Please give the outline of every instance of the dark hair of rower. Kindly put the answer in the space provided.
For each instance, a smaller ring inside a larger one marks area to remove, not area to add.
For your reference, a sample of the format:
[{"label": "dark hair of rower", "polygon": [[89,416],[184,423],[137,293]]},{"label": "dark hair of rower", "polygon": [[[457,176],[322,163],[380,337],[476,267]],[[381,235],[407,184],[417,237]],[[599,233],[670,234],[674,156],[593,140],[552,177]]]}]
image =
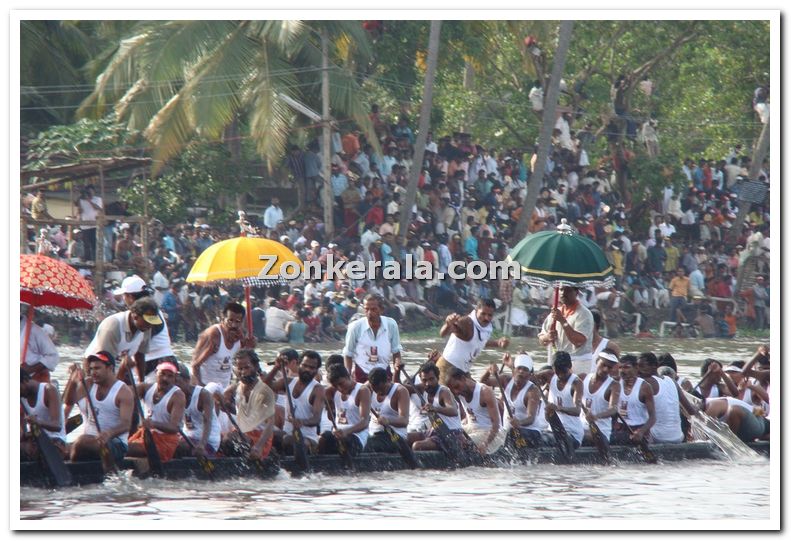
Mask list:
[{"label": "dark hair of rower", "polygon": [[467,377],[466,373],[460,369],[452,366],[449,370],[448,375],[448,380],[461,380]]},{"label": "dark hair of rower", "polygon": [[256,353],[253,349],[239,349],[234,356],[234,361],[243,358],[247,358],[254,367],[257,373],[261,373],[260,363],[260,359]]},{"label": "dark hair of rower", "polygon": [[222,312],[224,316],[227,316],[229,312],[235,313],[236,314],[245,315],[245,308],[241,304],[234,302],[228,302],[224,307]]},{"label": "dark hair of rower", "polygon": [[132,313],[143,316],[141,315],[158,314],[158,307],[155,301],[150,297],[146,296],[136,300],[130,307],[129,309]]},{"label": "dark hair of rower", "polygon": [[477,304],[477,308],[489,307],[493,309],[496,309],[496,305],[493,299],[489,299],[481,298]]},{"label": "dark hair of rower", "polygon": [[328,375],[328,379],[331,384],[335,385],[341,379],[350,377],[349,373],[345,366],[341,364],[335,364],[327,367]]},{"label": "dark hair of rower", "polygon": [[712,358],[707,358],[701,366],[700,373],[701,376],[705,375],[708,370],[710,365],[713,363],[715,363],[722,367],[722,363]]},{"label": "dark hair of rower", "polygon": [[636,366],[637,362],[637,357],[633,355],[629,354],[627,354],[620,357],[620,363],[623,364],[628,364],[632,366]]},{"label": "dark hair of rower", "polygon": [[419,369],[419,373],[433,373],[437,377],[439,377],[439,370],[435,363],[431,362],[427,362],[421,365]]},{"label": "dark hair of rower", "polygon": [[339,354],[333,354],[328,357],[326,364],[326,368],[329,369],[333,365],[344,365],[344,357]]},{"label": "dark hair of rower", "polygon": [[298,360],[299,358],[299,353],[294,349],[290,348],[287,348],[280,351],[280,355],[284,356],[290,361]]},{"label": "dark hair of rower", "polygon": [[673,369],[677,374],[678,370],[677,365],[673,356],[669,353],[664,353],[658,357],[658,366],[667,366]]},{"label": "dark hair of rower", "polygon": [[572,368],[572,361],[569,353],[564,351],[559,351],[555,353],[553,365],[554,369],[564,371]]},{"label": "dark hair of rower", "polygon": [[646,362],[650,366],[654,367],[658,367],[658,361],[656,355],[652,352],[644,352],[639,355],[638,360],[642,360]]},{"label": "dark hair of rower", "polygon": [[307,358],[317,362],[317,368],[321,368],[322,364],[322,360],[321,355],[317,352],[313,350],[305,350],[302,354],[302,359]]},{"label": "dark hair of rower", "polygon": [[368,380],[373,388],[377,387],[381,385],[387,381],[387,372],[384,368],[380,367],[376,367],[368,373]]}]

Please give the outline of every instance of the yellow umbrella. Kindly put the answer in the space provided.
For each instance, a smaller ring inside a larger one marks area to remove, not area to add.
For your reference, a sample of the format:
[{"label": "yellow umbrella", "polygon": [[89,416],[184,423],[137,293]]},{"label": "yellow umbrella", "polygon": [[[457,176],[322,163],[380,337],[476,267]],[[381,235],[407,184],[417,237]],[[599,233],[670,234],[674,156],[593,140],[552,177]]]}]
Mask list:
[{"label": "yellow umbrella", "polygon": [[[294,265],[302,272],[303,264],[291,250],[277,241],[258,237],[241,236],[215,243],[202,252],[193,265],[186,281],[192,283],[244,283],[247,308],[247,323],[248,331],[252,336],[252,325],[250,299],[250,286],[285,281],[282,271],[287,270],[286,274],[293,274]],[[262,260],[260,256],[269,256]],[[290,269],[283,267],[287,264]]]}]

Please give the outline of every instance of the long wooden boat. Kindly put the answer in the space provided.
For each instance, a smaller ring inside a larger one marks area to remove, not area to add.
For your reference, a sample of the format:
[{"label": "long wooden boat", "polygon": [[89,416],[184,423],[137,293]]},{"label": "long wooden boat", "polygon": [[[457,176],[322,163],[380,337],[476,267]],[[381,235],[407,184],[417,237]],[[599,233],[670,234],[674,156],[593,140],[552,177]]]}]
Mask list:
[{"label": "long wooden boat", "polygon": [[[211,459],[215,467],[211,473],[206,473],[195,458],[174,459],[164,464],[166,479],[175,480],[187,479],[216,480],[238,477],[270,479],[276,476],[281,469],[293,474],[300,473],[292,456],[269,458],[256,465],[243,458],[227,457]],[[487,457],[473,457],[461,462],[453,463],[439,451],[422,451],[416,453],[420,469],[446,470],[471,466],[500,467],[523,464],[562,464],[553,447],[543,447],[519,454],[504,448]],[[690,442],[679,444],[653,444],[651,448],[662,463],[695,459],[720,459],[724,456],[712,442]],[[399,454],[373,453],[363,453],[354,459],[353,473],[392,471],[409,469],[407,465]],[[66,462],[76,485],[100,483],[106,479],[100,461]],[[37,462],[22,462],[20,468],[21,486],[54,487],[53,479],[44,467]],[[310,465],[313,472],[329,474],[350,474],[338,456],[332,455],[310,456]],[[612,446],[609,450],[614,463],[638,463],[644,461],[635,446]],[[118,466],[122,470],[127,470],[135,477],[146,478],[151,476],[147,460],[142,459],[126,459]],[[575,451],[572,464],[603,464],[596,447],[582,447]],[[747,444],[758,453],[769,457],[769,442],[755,442]]]}]

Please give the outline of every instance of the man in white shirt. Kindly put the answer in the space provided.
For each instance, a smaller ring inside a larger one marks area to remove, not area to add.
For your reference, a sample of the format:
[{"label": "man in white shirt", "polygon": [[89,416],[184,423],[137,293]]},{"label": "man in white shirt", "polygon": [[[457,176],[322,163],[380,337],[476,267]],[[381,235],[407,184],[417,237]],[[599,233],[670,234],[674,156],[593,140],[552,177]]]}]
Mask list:
[{"label": "man in white shirt", "polygon": [[152,279],[152,282],[154,290],[153,298],[157,305],[161,307],[164,297],[170,286],[169,281],[166,275],[168,266],[166,265],[157,270]]},{"label": "man in white shirt", "polygon": [[284,217],[283,211],[279,205],[279,197],[272,197],[270,206],[265,211],[263,221],[266,228],[270,230],[274,229],[280,221],[283,221]]},{"label": "man in white shirt", "polygon": [[287,341],[288,337],[286,330],[286,325],[295,319],[293,315],[277,306],[276,301],[272,300],[269,307],[266,309],[265,318],[265,331],[266,339],[272,341]]},{"label": "man in white shirt", "polygon": [[358,319],[348,325],[343,352],[345,359],[345,366],[356,382],[363,383],[367,382],[369,371],[379,366],[387,371],[388,379],[392,379],[391,362],[396,365],[400,362],[402,350],[398,326],[394,319],[382,315],[384,301],[380,296],[370,294],[365,297],[363,306],[366,317]]},{"label": "man in white shirt", "polygon": [[[95,222],[99,213],[103,208],[103,203],[101,198],[95,195],[94,187],[89,185],[84,188],[75,204],[77,206],[80,220],[88,222]],[[91,261],[95,260],[96,254],[96,229],[95,225],[82,225],[81,228],[83,232],[83,240],[85,247],[84,260]]]},{"label": "man in white shirt", "polygon": [[[50,382],[50,374],[55,368],[59,360],[59,355],[56,347],[45,331],[31,320],[30,335],[29,333],[28,344],[22,369],[33,377],[35,381],[46,383]],[[20,309],[21,313],[20,322],[21,333],[20,344],[22,344],[24,339],[27,322],[27,318],[26,314],[29,308],[27,304],[21,304]]]}]

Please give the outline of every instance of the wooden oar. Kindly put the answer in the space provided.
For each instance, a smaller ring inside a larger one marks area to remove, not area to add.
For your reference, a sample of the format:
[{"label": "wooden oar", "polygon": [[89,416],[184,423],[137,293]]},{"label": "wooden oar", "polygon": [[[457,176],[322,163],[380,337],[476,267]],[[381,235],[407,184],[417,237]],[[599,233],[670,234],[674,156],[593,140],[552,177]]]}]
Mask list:
[{"label": "wooden oar", "polygon": [[[391,441],[391,442],[395,444],[399,453],[405,462],[412,470],[419,466],[416,456],[406,440],[396,433],[392,427],[388,425],[381,425]],[[371,412],[381,423],[381,417],[372,409]]]},{"label": "wooden oar", "polygon": [[70,471],[66,465],[60,452],[52,442],[47,434],[41,428],[37,422],[31,420],[26,414],[26,410],[24,406],[24,398],[19,398],[23,404],[22,414],[29,424],[31,432],[35,439],[41,456],[45,465],[51,474],[57,486],[68,486],[73,485],[73,479]]},{"label": "wooden oar", "polygon": [[[242,448],[242,452],[248,455],[252,450],[252,442],[246,434],[241,429],[231,414],[224,405],[222,400],[219,400],[218,403],[220,407],[226,415],[233,426],[239,435],[241,441],[239,442]],[[266,472],[266,467],[261,459],[256,458],[254,459],[248,456],[247,459],[254,464],[257,469],[261,472]]]},{"label": "wooden oar", "polygon": [[[509,430],[513,438],[514,445],[517,451],[521,451],[523,449],[528,447],[528,444],[521,432],[518,428],[511,426]],[[515,419],[514,412],[514,408],[512,408],[509,402],[504,388],[500,379],[499,374],[502,370],[502,365],[500,369],[494,376],[502,395],[505,407],[511,419]]]},{"label": "wooden oar", "polygon": [[[643,459],[648,463],[657,463],[658,459],[654,452],[651,450],[646,441],[644,437],[638,442],[634,443],[638,448]],[[632,429],[626,422],[620,413],[616,411],[616,415],[620,421],[627,429],[632,436],[635,433]]]},{"label": "wooden oar", "polygon": [[[202,454],[195,457],[199,465],[202,467],[203,471],[213,477],[213,472],[215,468],[215,464],[211,460]],[[179,433],[186,442],[194,454],[196,447],[189,438],[180,427],[179,429]]]},{"label": "wooden oar", "polygon": [[[118,467],[112,454],[109,450],[105,441],[99,448],[100,457],[105,471],[118,472]],[[84,390],[94,423],[96,427],[97,433],[101,433],[101,429],[92,399],[86,384],[84,376],[80,376],[80,380]]]},{"label": "wooden oar", "polygon": [[65,430],[67,434],[71,433],[71,432],[83,424],[83,418],[81,414],[76,414],[68,418],[65,424]]},{"label": "wooden oar", "polygon": [[[556,411],[553,411],[549,416],[548,421],[558,450],[562,459],[569,462],[573,459],[574,449],[570,442],[570,437]],[[539,385],[539,393],[545,405],[545,412],[549,403],[548,399]]]},{"label": "wooden oar", "polygon": [[[348,448],[344,439],[336,437],[336,440],[339,454],[343,460],[344,466],[348,469],[354,469],[354,463],[353,458],[349,452]],[[327,400],[326,395],[324,399],[325,403],[325,407],[329,415],[328,416],[332,424],[334,431],[338,430],[334,414],[328,399]]]},{"label": "wooden oar", "polygon": [[[293,429],[292,432],[294,456],[296,465],[302,472],[309,472],[311,468],[309,463],[308,452],[306,447],[301,429],[292,424]],[[291,417],[295,420],[295,409],[293,404],[287,375],[285,365],[281,366],[283,375],[286,395]]]},{"label": "wooden oar", "polygon": [[[589,423],[591,434],[591,438],[601,457],[607,464],[611,463],[611,458],[609,446],[609,442],[600,429],[595,420]],[[584,413],[588,413],[591,411],[583,404],[580,405]]]},{"label": "wooden oar", "polygon": [[137,389],[132,371],[129,369],[128,373],[130,380],[132,390],[134,394],[135,404],[139,415],[140,423],[144,430],[143,439],[150,470],[155,476],[164,476],[165,473],[162,461],[152,435],[151,430],[144,425],[145,414],[142,406],[142,402]]}]

